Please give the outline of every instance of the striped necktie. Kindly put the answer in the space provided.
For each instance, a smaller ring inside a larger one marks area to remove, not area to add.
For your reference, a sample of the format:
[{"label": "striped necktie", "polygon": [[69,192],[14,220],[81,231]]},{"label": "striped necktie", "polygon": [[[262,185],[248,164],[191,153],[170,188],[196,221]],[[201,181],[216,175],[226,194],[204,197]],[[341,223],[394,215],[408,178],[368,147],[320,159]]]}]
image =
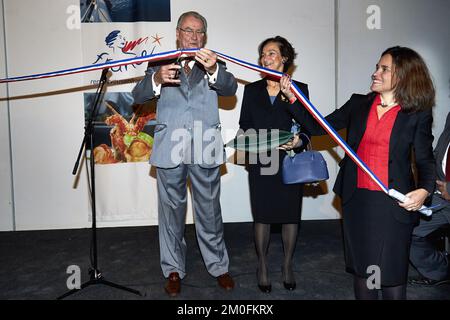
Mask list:
[{"label": "striped necktie", "polygon": [[191,71],[191,67],[190,69],[188,62],[189,64],[189,60],[185,60],[184,66],[183,68],[186,75],[186,76],[190,76],[189,75]]}]

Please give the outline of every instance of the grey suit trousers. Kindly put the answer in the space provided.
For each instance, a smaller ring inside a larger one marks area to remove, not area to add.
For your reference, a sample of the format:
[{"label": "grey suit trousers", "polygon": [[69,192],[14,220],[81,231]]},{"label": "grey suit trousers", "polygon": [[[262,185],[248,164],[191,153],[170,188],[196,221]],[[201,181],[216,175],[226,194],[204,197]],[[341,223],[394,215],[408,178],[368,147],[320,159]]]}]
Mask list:
[{"label": "grey suit trousers", "polygon": [[198,243],[206,267],[209,273],[215,277],[228,272],[229,260],[223,234],[223,226],[220,203],[220,167],[210,168],[203,168],[196,164],[187,164],[181,163],[178,167],[167,169],[157,168],[158,209],[159,229],[160,257],[161,266],[164,276],[167,278],[171,272],[178,272],[182,279],[186,274],[186,243],[184,238],[187,201],[187,180],[189,176],[191,185],[194,221]]},{"label": "grey suit trousers", "polygon": [[413,265],[419,272],[423,276],[429,279],[436,280],[442,280],[450,276],[449,272],[450,268],[448,258],[444,252],[438,251],[426,237],[431,233],[446,224],[450,224],[450,208],[447,202],[438,195],[434,194],[432,201],[432,205],[436,205],[442,203],[447,206],[436,212],[428,219],[421,219],[420,224],[414,228],[412,238],[410,253],[410,260]]}]

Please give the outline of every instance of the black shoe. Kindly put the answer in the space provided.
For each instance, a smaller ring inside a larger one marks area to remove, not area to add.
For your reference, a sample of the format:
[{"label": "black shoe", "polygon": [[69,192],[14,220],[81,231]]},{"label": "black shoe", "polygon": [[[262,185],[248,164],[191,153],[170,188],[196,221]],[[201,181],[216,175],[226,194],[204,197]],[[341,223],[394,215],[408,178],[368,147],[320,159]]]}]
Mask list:
[{"label": "black shoe", "polygon": [[283,286],[284,284],[285,289],[291,291],[296,289],[296,284],[295,280],[293,283],[288,283],[283,281]]},{"label": "black shoe", "polygon": [[264,293],[270,293],[272,289],[272,287],[269,283],[269,285],[262,285],[258,284],[258,288]]},{"label": "black shoe", "polygon": [[268,285],[262,285],[259,283],[260,279],[259,270],[258,268],[256,272],[257,278],[257,285],[261,292],[266,293],[270,293],[272,289],[272,287],[270,283],[270,281]]},{"label": "black shoe", "polygon": [[[296,283],[295,279],[293,282],[287,282],[283,280],[283,282],[284,288],[287,290],[292,291],[296,289]],[[281,269],[282,277],[284,280],[285,276],[284,273],[284,269],[283,266]]]},{"label": "black shoe", "polygon": [[408,283],[411,285],[424,286],[438,286],[444,284],[450,284],[450,279],[436,280],[429,279],[427,278],[422,277],[420,278],[413,278],[408,280]]}]

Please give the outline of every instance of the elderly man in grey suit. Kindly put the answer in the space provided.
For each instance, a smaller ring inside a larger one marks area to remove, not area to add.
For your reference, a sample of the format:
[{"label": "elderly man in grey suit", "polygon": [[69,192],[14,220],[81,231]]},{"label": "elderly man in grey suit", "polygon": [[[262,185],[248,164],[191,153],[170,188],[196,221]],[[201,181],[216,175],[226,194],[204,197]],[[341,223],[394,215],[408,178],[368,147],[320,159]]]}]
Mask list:
[{"label": "elderly man in grey suit", "polygon": [[224,238],[220,202],[220,166],[225,160],[224,148],[220,130],[218,103],[218,96],[233,96],[237,89],[236,79],[226,68],[224,63],[218,61],[216,53],[205,48],[207,25],[206,19],[197,12],[189,11],[179,17],[176,30],[177,48],[202,48],[190,59],[186,59],[180,63],[166,61],[158,66],[149,66],[144,77],[132,91],[136,103],[143,103],[152,99],[157,99],[157,125],[155,129],[154,142],[150,163],[157,168],[158,208],[160,252],[160,261],[163,274],[168,280],[164,289],[172,298],[180,293],[181,281],[186,275],[186,243],[184,237],[187,200],[187,178],[191,183],[193,210],[197,239],[204,262],[209,273],[217,279],[219,286],[227,290],[233,289],[235,283],[228,272],[229,260]]},{"label": "elderly man in grey suit", "polygon": [[427,238],[429,234],[445,225],[450,225],[450,120],[450,114],[449,112],[446,122],[444,130],[438,140],[434,153],[437,172],[436,191],[432,198],[432,205],[439,205],[443,208],[438,210],[429,218],[423,218],[418,226],[414,229],[413,234],[410,255],[410,261],[420,274],[419,278],[409,280],[409,284],[416,285],[433,286],[446,283],[450,283],[450,269],[449,258],[446,252],[439,251]]}]

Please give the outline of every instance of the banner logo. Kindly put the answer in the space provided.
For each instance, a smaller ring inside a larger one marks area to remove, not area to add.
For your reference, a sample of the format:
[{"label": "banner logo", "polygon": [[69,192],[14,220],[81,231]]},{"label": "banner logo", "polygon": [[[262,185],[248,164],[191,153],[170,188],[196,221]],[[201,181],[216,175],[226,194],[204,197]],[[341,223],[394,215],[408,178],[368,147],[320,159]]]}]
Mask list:
[{"label": "banner logo", "polygon": [[[124,34],[119,30],[113,30],[104,38],[106,49],[97,55],[96,59],[92,64],[104,63],[131,58],[144,57],[148,55],[148,51],[145,47],[149,41],[149,37],[141,37],[134,40],[128,41]],[[142,64],[142,62],[137,62],[133,64],[111,67],[111,72],[124,72],[128,70],[129,66],[136,68],[136,66]],[[160,47],[162,37],[156,34],[152,36],[153,40],[152,42],[153,46],[150,53],[153,54],[157,43]]]}]

